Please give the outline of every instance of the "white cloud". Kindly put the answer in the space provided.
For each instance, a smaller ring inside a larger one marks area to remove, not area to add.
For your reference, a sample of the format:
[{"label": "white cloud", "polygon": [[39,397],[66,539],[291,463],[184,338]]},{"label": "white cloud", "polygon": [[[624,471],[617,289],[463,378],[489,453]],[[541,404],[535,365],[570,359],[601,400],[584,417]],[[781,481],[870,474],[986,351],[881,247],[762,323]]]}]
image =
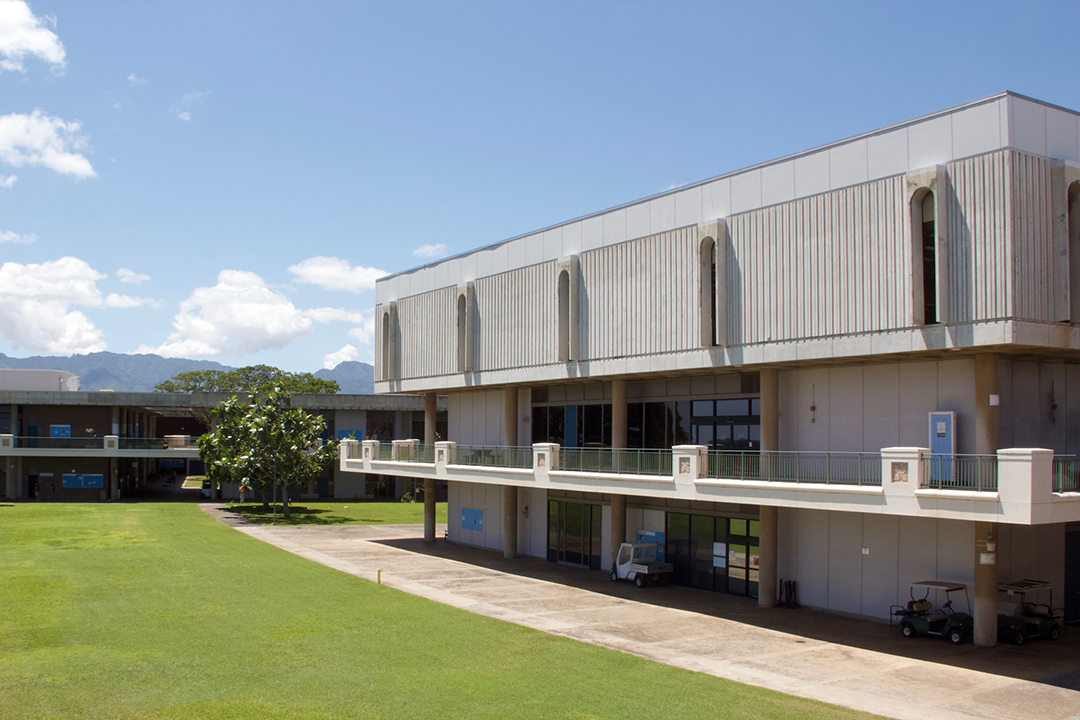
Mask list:
[{"label": "white cloud", "polygon": [[0,266],[0,337],[17,349],[58,354],[88,353],[104,350],[106,346],[100,332],[82,312],[70,309],[71,305],[97,306],[104,303],[95,283],[106,276],[95,271],[84,261],[70,256],[58,260],[26,265],[9,262]]},{"label": "white cloud", "polygon": [[123,308],[139,307],[145,305],[149,305],[157,309],[163,307],[163,303],[157,300],[146,298],[141,298],[111,293],[104,299],[103,303],[106,307]]},{"label": "white cloud", "polygon": [[113,103],[112,107],[115,109],[121,109],[122,107],[122,103],[121,101],[117,101]]},{"label": "white cloud", "polygon": [[448,252],[448,247],[441,242],[436,244],[424,244],[413,250],[413,256],[421,257],[436,258],[445,256]]},{"label": "white cloud", "polygon": [[62,72],[65,65],[65,49],[56,34],[46,27],[47,23],[55,26],[55,18],[43,18],[34,16],[27,3],[21,0],[0,1],[0,72],[7,71],[25,72],[23,61],[28,56],[35,56],[53,66],[54,72]]},{"label": "white cloud", "polygon": [[0,188],[10,189],[13,186],[17,179],[16,175],[5,176],[0,176]]},{"label": "white cloud", "polygon": [[324,308],[317,308],[303,311],[304,316],[320,323],[327,323],[333,321],[342,321],[354,323],[362,323],[366,321],[368,314],[362,311],[352,311],[343,309],[326,307]]},{"label": "white cloud", "polygon": [[221,270],[216,286],[196,288],[188,299],[183,302],[173,322],[174,332],[158,347],[141,346],[136,352],[150,352],[173,357],[198,357],[228,355],[241,355],[285,347],[295,340],[308,337],[311,332],[312,320],[299,310],[282,294],[268,288],[261,277],[251,272],[231,270]]},{"label": "white cloud", "polygon": [[68,174],[79,178],[96,176],[87,157],[78,152],[86,147],[88,139],[78,134],[82,125],[77,122],[66,123],[60,118],[47,116],[38,108],[30,114],[12,114],[0,116],[0,160],[15,167],[41,165],[62,174]]},{"label": "white cloud", "polygon": [[373,313],[366,317],[361,325],[350,330],[347,334],[364,344],[369,344],[373,343],[375,327],[374,315]]},{"label": "white cloud", "polygon": [[36,234],[30,233],[31,234],[20,235],[10,231],[0,232],[0,243],[15,243],[28,244],[36,242],[37,238]]},{"label": "white cloud", "polygon": [[133,73],[126,78],[131,86],[144,85],[148,82],[145,78],[141,78]]},{"label": "white cloud", "polygon": [[359,266],[351,267],[348,261],[334,257],[315,256],[287,269],[293,274],[299,282],[313,284],[327,289],[347,291],[357,293],[365,289],[374,289],[376,279],[386,275],[385,271],[374,268]]},{"label": "white cloud", "polygon": [[121,268],[117,271],[117,275],[120,281],[124,283],[137,284],[148,281],[152,278],[149,275],[138,273],[126,268]]},{"label": "white cloud", "polygon": [[178,118],[184,121],[190,121],[192,116],[191,109],[203,104],[210,95],[210,91],[202,91],[183,95],[178,105],[174,107],[169,111],[177,114]]},{"label": "white cloud", "polygon": [[332,369],[342,362],[347,361],[353,361],[357,359],[359,352],[357,348],[351,344],[347,344],[334,353],[330,353],[324,356],[323,365],[324,369]]}]

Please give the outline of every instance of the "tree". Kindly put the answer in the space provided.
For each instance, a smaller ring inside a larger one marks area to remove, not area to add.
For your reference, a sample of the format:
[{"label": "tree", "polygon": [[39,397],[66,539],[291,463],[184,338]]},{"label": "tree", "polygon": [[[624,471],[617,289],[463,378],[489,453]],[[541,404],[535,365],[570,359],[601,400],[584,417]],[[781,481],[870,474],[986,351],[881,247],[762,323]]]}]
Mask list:
[{"label": "tree", "polygon": [[318,477],[322,470],[336,455],[337,442],[331,441],[323,442],[321,435],[325,432],[325,421],[322,417],[291,406],[290,394],[279,387],[273,387],[267,394],[254,396],[248,401],[241,400],[235,395],[217,406],[212,413],[213,429],[199,438],[200,456],[206,465],[208,477],[214,481],[235,482],[248,489],[258,488],[271,494],[276,509],[277,487],[283,488],[283,516],[289,518],[288,487],[305,485]]},{"label": "tree", "polygon": [[290,394],[304,393],[333,394],[340,391],[337,381],[319,379],[310,373],[291,373],[268,365],[256,365],[229,371],[203,370],[181,372],[172,379],[155,386],[155,391],[177,393],[210,392],[266,394],[276,387]]}]

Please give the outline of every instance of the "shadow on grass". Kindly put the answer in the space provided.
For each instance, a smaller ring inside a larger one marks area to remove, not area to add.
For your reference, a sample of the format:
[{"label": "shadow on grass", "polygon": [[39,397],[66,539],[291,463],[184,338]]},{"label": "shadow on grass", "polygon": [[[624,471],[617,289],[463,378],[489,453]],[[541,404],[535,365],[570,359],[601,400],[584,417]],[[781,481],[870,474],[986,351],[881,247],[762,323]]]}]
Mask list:
[{"label": "shadow on grass", "polygon": [[269,525],[276,522],[277,525],[317,526],[352,524],[379,523],[378,519],[355,518],[332,514],[332,511],[318,508],[310,508],[300,505],[290,505],[290,513],[291,517],[287,519],[283,517],[281,505],[276,506],[276,519],[274,507],[264,507],[260,505],[243,505],[226,508],[227,512],[257,524]]}]

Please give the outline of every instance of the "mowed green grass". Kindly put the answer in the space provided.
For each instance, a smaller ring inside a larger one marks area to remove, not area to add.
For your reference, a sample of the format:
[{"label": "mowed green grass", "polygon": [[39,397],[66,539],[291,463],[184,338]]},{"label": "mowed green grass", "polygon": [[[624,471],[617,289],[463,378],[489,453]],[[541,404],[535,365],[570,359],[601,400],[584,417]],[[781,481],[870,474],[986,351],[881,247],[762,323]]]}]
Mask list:
[{"label": "mowed green grass", "polygon": [[192,503],[0,505],[0,718],[205,718],[270,720],[288,718],[849,718],[870,716],[657,664],[643,659],[537,632],[427,601],[326,568],[250,538],[207,517]]},{"label": "mowed green grass", "polygon": [[[290,505],[291,518],[283,519],[280,501],[275,507],[264,508],[261,503],[229,503],[229,511],[260,524],[270,524],[274,522],[279,525],[330,525],[353,524],[422,524],[424,520],[424,503],[416,503],[356,501],[309,501],[303,500]],[[447,523],[447,503],[436,503],[436,522]]]}]

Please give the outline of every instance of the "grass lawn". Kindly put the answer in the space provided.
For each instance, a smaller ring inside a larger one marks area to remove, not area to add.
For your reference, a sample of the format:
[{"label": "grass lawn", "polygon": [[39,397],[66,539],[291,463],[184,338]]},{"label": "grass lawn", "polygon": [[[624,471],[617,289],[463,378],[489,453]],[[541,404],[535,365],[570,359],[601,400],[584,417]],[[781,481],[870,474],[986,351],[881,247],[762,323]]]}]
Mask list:
[{"label": "grass lawn", "polygon": [[783,718],[868,718],[863,714],[717,679],[464,612],[341,573],[305,560],[227,528],[187,503],[0,505],[0,718],[165,718],[276,719],[327,718]]},{"label": "grass lawn", "polygon": [[201,489],[203,477],[201,476],[194,476],[185,479],[182,486],[185,489]]},{"label": "grass lawn", "polygon": [[[287,520],[283,518],[280,502],[276,507],[276,525],[406,524],[423,524],[423,503],[353,501],[300,501],[290,505],[291,518]],[[275,520],[273,508],[264,508],[261,503],[230,503],[229,510],[259,524],[271,524]],[[436,522],[447,523],[447,503],[436,503]]]}]

